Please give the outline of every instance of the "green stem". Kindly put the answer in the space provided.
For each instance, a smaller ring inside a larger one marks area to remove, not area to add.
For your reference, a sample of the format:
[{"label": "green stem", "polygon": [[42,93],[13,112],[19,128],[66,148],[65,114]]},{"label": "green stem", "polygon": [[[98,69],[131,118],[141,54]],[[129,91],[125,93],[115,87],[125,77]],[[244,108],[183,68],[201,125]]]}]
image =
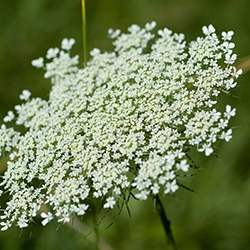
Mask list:
[{"label": "green stem", "polygon": [[163,205],[158,194],[154,197],[155,201],[156,209],[159,216],[161,220],[162,225],[164,229],[167,239],[173,250],[177,250],[177,248],[173,235],[171,227],[171,223],[169,219],[168,218]]},{"label": "green stem", "polygon": [[97,216],[97,212],[94,203],[92,207],[93,213],[93,220],[94,228],[95,236],[96,250],[100,250],[100,240],[99,229],[99,225]]},{"label": "green stem", "polygon": [[85,0],[81,0],[82,8],[82,35],[83,51],[83,61],[85,67],[87,63],[87,30],[86,13],[86,5]]}]

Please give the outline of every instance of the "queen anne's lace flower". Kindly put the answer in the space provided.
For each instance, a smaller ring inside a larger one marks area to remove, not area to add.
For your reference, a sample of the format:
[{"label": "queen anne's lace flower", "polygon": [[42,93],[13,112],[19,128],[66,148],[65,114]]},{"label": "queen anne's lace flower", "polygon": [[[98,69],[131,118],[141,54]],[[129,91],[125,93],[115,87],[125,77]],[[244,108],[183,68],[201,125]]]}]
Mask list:
[{"label": "queen anne's lace flower", "polygon": [[15,111],[9,112],[4,122],[15,120],[16,124],[15,128],[8,128],[3,124],[0,130],[0,152],[8,152],[7,169],[1,182],[3,192],[8,194],[9,198],[1,218],[2,230],[6,230],[14,224],[24,228],[40,212],[44,226],[54,218],[61,222],[69,222],[71,215],[83,215],[88,208],[88,199],[103,199],[105,208],[113,208],[117,202],[129,193],[133,191],[138,199],[144,200],[161,192],[172,193],[178,189],[178,177],[192,168],[192,163],[187,153],[192,147],[208,156],[214,152],[214,144],[219,139],[229,141],[232,136],[232,130],[229,126],[229,121],[235,114],[235,109],[228,105],[224,110],[216,107],[220,92],[227,92],[236,86],[236,80],[242,72],[233,66],[236,56],[233,52],[234,44],[230,41],[233,35],[232,31],[222,33],[222,37],[218,37],[213,26],[203,27],[204,35],[189,43],[185,42],[183,34],[176,34],[166,28],[158,31],[157,36],[151,31],[155,26],[154,21],[143,28],[133,24],[126,34],[119,31],[109,30],[115,50],[103,53],[97,48],[91,52],[92,58],[84,68],[78,66],[78,56],[72,57],[69,52],[75,41],[71,39],[63,40],[61,49],[50,49],[47,54],[47,62],[40,58],[31,63],[36,67],[45,67],[45,78],[51,78],[52,88],[48,101],[37,98],[29,99],[31,93],[25,92],[19,97],[26,102],[15,107]]},{"label": "queen anne's lace flower", "polygon": [[71,49],[75,43],[75,40],[71,38],[72,39],[63,39],[61,47],[63,48],[61,49],[67,50],[67,51]]},{"label": "queen anne's lace flower", "polygon": [[10,122],[13,120],[14,120],[15,116],[13,112],[14,111],[9,111],[6,116],[5,116],[3,120],[5,123]]},{"label": "queen anne's lace flower", "polygon": [[32,66],[36,67],[37,68],[42,68],[44,65],[44,59],[42,58],[37,58],[39,59],[34,59],[32,62]]},{"label": "queen anne's lace flower", "polygon": [[49,59],[55,58],[58,54],[59,53],[59,49],[57,48],[50,48],[47,52],[46,58]]},{"label": "queen anne's lace flower", "polygon": [[22,100],[27,101],[30,97],[31,96],[31,92],[28,90],[23,90],[23,91],[19,97],[21,101]]}]

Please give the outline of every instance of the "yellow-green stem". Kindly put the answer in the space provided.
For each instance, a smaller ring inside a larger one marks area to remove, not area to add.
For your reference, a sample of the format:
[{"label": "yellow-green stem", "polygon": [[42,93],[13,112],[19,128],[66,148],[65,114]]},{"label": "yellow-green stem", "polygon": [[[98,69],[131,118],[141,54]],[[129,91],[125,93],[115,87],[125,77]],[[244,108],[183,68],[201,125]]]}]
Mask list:
[{"label": "yellow-green stem", "polygon": [[85,0],[81,0],[82,6],[82,35],[83,51],[83,61],[85,67],[87,63],[87,30],[86,13],[86,5]]},{"label": "yellow-green stem", "polygon": [[95,236],[96,250],[100,250],[100,243],[99,228],[98,220],[97,216],[97,212],[94,202],[93,204],[93,208],[92,206],[93,214],[93,220],[94,228]]}]

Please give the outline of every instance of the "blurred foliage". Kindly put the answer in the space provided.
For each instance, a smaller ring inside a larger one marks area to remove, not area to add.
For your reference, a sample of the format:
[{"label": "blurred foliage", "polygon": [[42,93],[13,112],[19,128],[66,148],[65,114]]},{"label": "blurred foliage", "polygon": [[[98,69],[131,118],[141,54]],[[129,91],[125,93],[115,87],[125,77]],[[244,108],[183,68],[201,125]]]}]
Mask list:
[{"label": "blurred foliage", "polygon": [[[164,198],[164,202],[169,216],[171,219],[176,240],[180,250],[250,250],[250,134],[248,130],[250,126],[250,74],[245,74],[240,80],[240,84],[229,99],[237,109],[238,114],[234,122],[235,127],[233,141],[228,144],[224,143],[217,151],[217,157],[204,158],[197,155],[192,155],[199,167],[194,176],[189,178],[187,185],[194,189],[194,194],[183,189],[173,196]],[[18,96],[22,89],[30,89],[34,96],[47,97],[50,86],[49,82],[43,79],[42,73],[31,67],[30,62],[33,58],[43,55],[48,47],[56,47],[63,37],[75,37],[78,42],[74,52],[81,54],[81,20],[80,1],[40,0],[19,0],[5,1],[1,0],[0,8],[0,118],[18,102]],[[109,27],[124,28],[133,23],[143,24],[154,19],[160,27],[165,26],[178,32],[183,32],[189,40],[200,34],[200,30],[203,25],[212,23],[219,31],[232,29],[236,32],[235,41],[237,46],[236,50],[240,58],[250,55],[250,21],[249,17],[250,1],[245,0],[116,0],[88,0],[87,4],[88,28],[88,43],[90,49],[96,47],[108,50],[111,46],[105,32]],[[156,250],[167,249],[164,233],[152,202],[149,200],[145,202],[131,201],[130,208],[132,214],[130,218],[126,210],[119,216],[107,214],[100,227],[101,236],[115,249],[122,250]],[[82,234],[74,232],[71,228],[53,223],[44,228],[35,222],[31,227],[25,230],[14,229],[4,233],[0,233],[0,250],[54,250],[83,249],[90,250],[96,248],[90,240],[89,232]],[[91,232],[91,224],[88,217],[86,219]]]}]

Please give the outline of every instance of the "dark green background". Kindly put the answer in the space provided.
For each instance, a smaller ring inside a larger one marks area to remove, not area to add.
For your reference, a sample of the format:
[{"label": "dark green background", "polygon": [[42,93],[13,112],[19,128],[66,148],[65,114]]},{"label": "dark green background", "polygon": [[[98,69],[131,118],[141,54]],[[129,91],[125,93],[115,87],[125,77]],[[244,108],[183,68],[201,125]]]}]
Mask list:
[{"label": "dark green background", "polygon": [[[233,120],[234,132],[233,140],[229,143],[223,143],[217,151],[217,156],[207,158],[195,155],[196,162],[200,168],[185,182],[195,190],[195,194],[181,189],[175,196],[166,197],[164,201],[168,214],[171,219],[176,240],[180,250],[250,250],[250,108],[250,74],[246,73],[240,79],[238,86],[227,100],[237,107],[237,117]],[[81,54],[81,19],[80,0],[70,0],[66,1],[54,0],[1,0],[0,7],[0,118],[18,102],[18,96],[23,88],[31,89],[34,96],[40,96],[47,98],[50,87],[50,83],[42,78],[42,72],[31,67],[30,61],[34,58],[44,55],[47,48],[57,46],[63,37],[74,37],[77,41],[75,53]],[[235,30],[236,50],[240,59],[250,55],[250,0],[90,0],[87,4],[88,28],[88,42],[89,48],[97,47],[110,50],[111,46],[106,34],[107,29],[111,27],[124,29],[132,23],[142,24],[152,20],[158,21],[159,27],[167,26],[175,31],[184,33],[189,41],[199,35],[203,25],[212,23],[220,32],[224,30]],[[102,237],[115,249],[122,250],[155,250],[168,249],[165,240],[163,231],[151,200],[144,202],[132,202],[130,206],[132,215],[130,219],[125,209],[121,216],[114,216],[117,212],[106,216],[100,228]],[[82,235],[65,226],[53,223],[44,228],[35,222],[29,229],[23,230],[14,229],[4,233],[0,232],[0,250],[11,250],[24,249],[47,250],[94,249],[94,245],[89,240],[88,231]],[[86,217],[86,222],[92,231],[90,220]],[[111,223],[115,223],[107,229],[104,228]]]}]

